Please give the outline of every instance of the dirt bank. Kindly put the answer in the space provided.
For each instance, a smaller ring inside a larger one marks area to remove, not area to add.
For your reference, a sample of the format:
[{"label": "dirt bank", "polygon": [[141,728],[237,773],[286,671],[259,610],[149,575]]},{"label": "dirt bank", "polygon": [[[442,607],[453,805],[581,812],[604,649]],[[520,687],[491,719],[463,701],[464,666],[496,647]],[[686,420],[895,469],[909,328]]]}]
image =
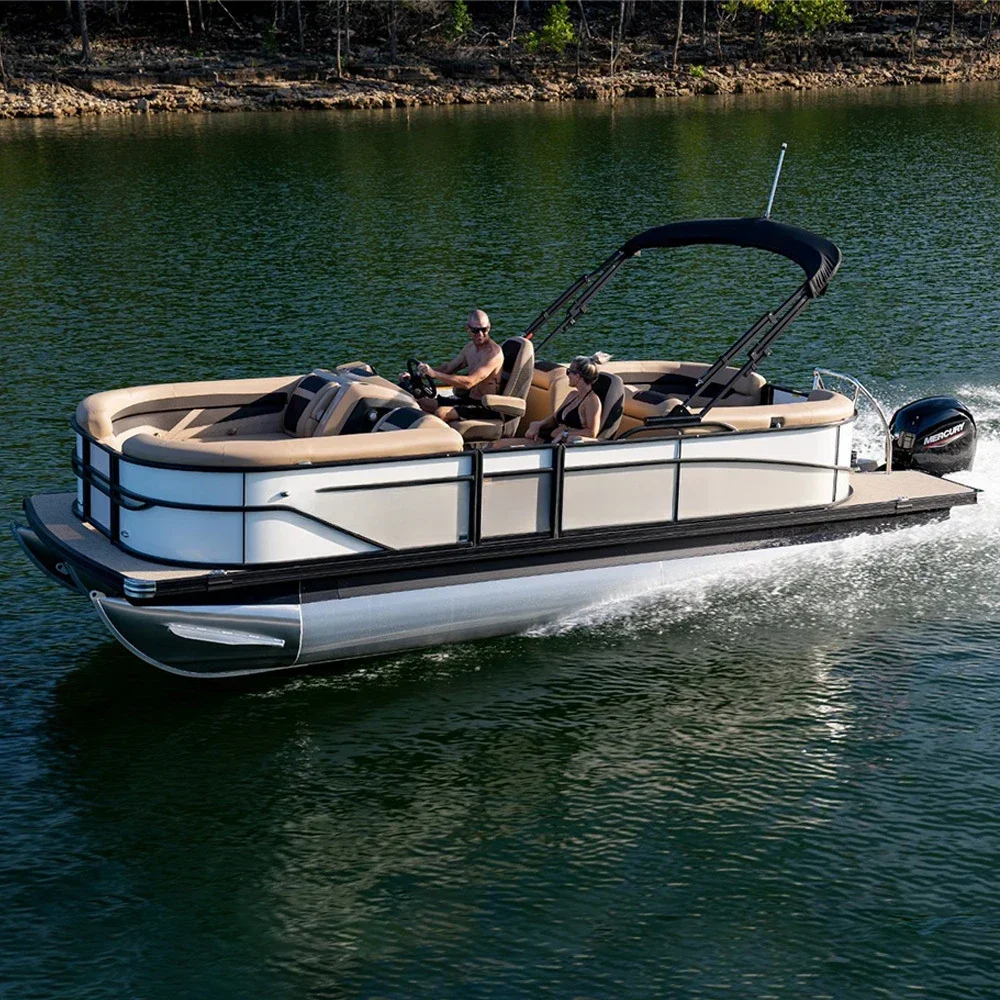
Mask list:
[{"label": "dirt bank", "polygon": [[97,66],[67,65],[58,55],[27,50],[18,61],[19,72],[0,93],[0,118],[38,117],[177,112],[274,111],[288,109],[337,109],[405,107],[425,105],[482,104],[518,101],[610,100],[627,97],[681,97],[687,95],[953,83],[1000,79],[1000,53],[970,51],[957,55],[924,54],[911,63],[895,58],[828,59],[819,64],[757,64],[742,62],[718,67],[684,66],[674,74],[659,66],[634,65],[612,76],[606,67],[582,67],[579,72],[543,65],[508,73],[496,64],[414,64],[407,66],[353,63],[341,78],[327,60],[290,59],[268,64],[255,57],[192,58],[190,54],[166,49],[135,49],[100,52]]}]

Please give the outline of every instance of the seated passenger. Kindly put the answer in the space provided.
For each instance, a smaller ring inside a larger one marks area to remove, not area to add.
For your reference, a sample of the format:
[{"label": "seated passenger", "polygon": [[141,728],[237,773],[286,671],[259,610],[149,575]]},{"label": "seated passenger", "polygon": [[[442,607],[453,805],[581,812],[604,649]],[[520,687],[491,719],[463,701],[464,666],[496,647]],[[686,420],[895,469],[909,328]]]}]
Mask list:
[{"label": "seated passenger", "polygon": [[599,397],[592,390],[599,374],[599,369],[592,357],[577,356],[570,363],[567,374],[572,389],[560,407],[549,417],[544,420],[531,422],[525,435],[529,440],[556,442],[575,434],[591,438],[597,438],[601,421],[602,405]]},{"label": "seated passenger", "polygon": [[[447,422],[471,419],[495,418],[504,419],[502,415],[484,406],[480,401],[483,396],[499,392],[504,357],[501,347],[490,338],[491,323],[487,314],[478,308],[470,314],[466,326],[470,340],[455,358],[436,369],[426,364],[420,364],[419,372],[459,391],[460,395],[438,397],[434,399],[421,398],[417,401],[423,409]],[[466,375],[455,374],[465,369]]]}]

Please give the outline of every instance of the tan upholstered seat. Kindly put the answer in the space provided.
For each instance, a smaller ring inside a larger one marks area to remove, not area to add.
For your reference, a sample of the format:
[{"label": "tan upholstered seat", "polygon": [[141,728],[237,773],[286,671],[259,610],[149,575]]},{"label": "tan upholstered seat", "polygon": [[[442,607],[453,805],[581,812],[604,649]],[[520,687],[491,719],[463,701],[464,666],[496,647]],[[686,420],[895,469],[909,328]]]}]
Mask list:
[{"label": "tan upholstered seat", "polygon": [[[704,363],[663,361],[614,361],[603,365],[602,369],[619,375],[626,384],[627,399],[625,405],[626,424],[630,418],[639,421],[652,414],[667,397],[677,397],[682,401],[688,398],[710,366]],[[759,373],[751,372],[738,378],[718,404],[722,406],[747,406],[759,403],[761,390],[767,381]],[[696,407],[714,397],[737,372],[736,368],[730,366],[721,370],[690,404]]]},{"label": "tan upholstered seat", "polygon": [[[852,419],[855,409],[853,400],[841,394],[826,389],[811,391],[806,399],[794,402],[765,405],[727,406],[718,405],[712,408],[706,416],[706,421],[711,424],[721,424],[738,431],[764,430],[779,427],[798,427],[823,426],[840,423]],[[668,415],[675,406],[684,401],[678,397],[666,397],[648,416]],[[641,426],[642,421],[627,416],[622,423],[623,429],[627,430]],[[691,413],[698,415],[703,411],[696,407]],[[702,433],[695,426],[691,433]],[[631,413],[632,402],[627,405]]]},{"label": "tan upholstered seat", "polygon": [[[640,425],[649,417],[667,414],[678,404],[687,401],[697,382],[710,368],[707,363],[663,361],[613,361],[602,366],[602,370],[618,374],[626,384],[625,389],[624,413],[619,434]],[[754,407],[760,403],[762,389],[767,381],[758,373],[752,372],[738,378],[726,395],[717,402],[716,408],[725,407],[726,411],[736,407]],[[687,405],[696,410],[714,397],[738,370],[731,366],[721,370],[707,387]],[[717,415],[714,419],[721,420],[726,418]]]},{"label": "tan upholstered seat", "polygon": [[[78,404],[75,414],[77,425],[96,440],[115,447],[117,436],[137,426],[152,426],[165,434],[193,409],[219,412],[236,410],[257,404],[262,398],[274,396],[281,407],[301,380],[301,376],[280,376],[263,378],[224,380],[209,382],[167,383],[110,390],[92,394]],[[281,430],[281,411],[276,411],[272,422],[275,433]]]},{"label": "tan upholstered seat", "polygon": [[463,445],[461,437],[444,422],[429,414],[421,414],[427,419],[396,434],[371,433],[301,438],[291,438],[279,433],[253,437],[174,442],[145,433],[136,434],[122,444],[124,457],[161,464],[209,468],[261,468],[441,455],[461,452]]},{"label": "tan upholstered seat", "polygon": [[853,418],[855,407],[853,400],[839,393],[823,389],[811,391],[805,401],[751,406],[717,406],[710,411],[706,419],[717,419],[739,430],[764,429],[774,427],[797,427],[820,426],[840,423]]},{"label": "tan upholstered seat", "polygon": [[337,398],[345,388],[341,382],[329,382],[316,392],[296,424],[294,436],[299,437],[311,437],[315,433],[319,423],[325,419]]},{"label": "tan upholstered seat", "polygon": [[531,383],[534,360],[534,351],[531,342],[522,336],[506,339],[501,346],[504,358],[501,372],[499,393],[483,396],[480,401],[486,407],[502,414],[501,418],[480,418],[455,421],[451,424],[466,441],[490,441],[516,434],[518,426],[526,411],[526,400]]},{"label": "tan upholstered seat", "polygon": [[[440,419],[420,411],[412,397],[384,380],[350,381],[334,393],[322,378],[324,394],[309,411],[314,397],[306,401],[295,426],[308,410],[317,428],[310,437],[290,437],[283,428],[287,401],[304,379],[300,375],[273,378],[151,385],[97,393],[85,398],[76,409],[76,421],[83,432],[128,457],[164,464],[203,467],[284,467],[297,464],[447,454],[462,451],[462,437]],[[347,421],[359,405],[366,420],[361,430],[372,430],[369,409],[383,413],[414,409],[421,419],[400,434],[342,433],[319,433],[322,426],[331,429],[342,420]],[[172,430],[194,412],[221,422],[200,424],[195,434],[172,435]],[[324,400],[334,402],[334,409],[325,409]],[[258,415],[265,400],[267,415]]]},{"label": "tan upholstered seat", "polygon": [[427,413],[418,407],[405,406],[391,410],[380,418],[372,429],[373,433],[393,432],[431,426],[435,423],[440,423],[439,418]]},{"label": "tan upholstered seat", "polygon": [[530,423],[547,418],[558,409],[570,391],[566,365],[545,361],[536,360],[531,375],[531,383],[526,400],[526,412],[519,425],[517,435],[523,435]]}]

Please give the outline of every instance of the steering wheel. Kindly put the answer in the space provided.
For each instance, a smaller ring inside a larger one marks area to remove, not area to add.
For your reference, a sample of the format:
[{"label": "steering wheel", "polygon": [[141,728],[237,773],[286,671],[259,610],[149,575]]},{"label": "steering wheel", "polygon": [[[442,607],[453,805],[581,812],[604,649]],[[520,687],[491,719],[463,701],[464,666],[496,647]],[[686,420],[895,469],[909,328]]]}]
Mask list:
[{"label": "steering wheel", "polygon": [[416,398],[425,398],[432,399],[437,397],[437,387],[432,378],[419,372],[420,360],[411,357],[407,361],[408,385],[404,387]]}]

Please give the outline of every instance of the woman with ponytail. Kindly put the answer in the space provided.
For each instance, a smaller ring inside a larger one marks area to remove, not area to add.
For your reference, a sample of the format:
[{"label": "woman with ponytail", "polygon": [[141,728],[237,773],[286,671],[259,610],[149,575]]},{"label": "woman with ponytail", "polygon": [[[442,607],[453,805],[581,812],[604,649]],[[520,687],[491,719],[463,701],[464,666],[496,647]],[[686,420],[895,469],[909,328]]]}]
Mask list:
[{"label": "woman with ponytail", "polygon": [[599,366],[592,357],[578,356],[573,359],[568,368],[568,378],[572,388],[561,406],[549,417],[544,420],[531,422],[525,436],[530,440],[549,442],[565,441],[572,434],[596,439],[601,421],[601,400],[592,389],[599,375]]}]

